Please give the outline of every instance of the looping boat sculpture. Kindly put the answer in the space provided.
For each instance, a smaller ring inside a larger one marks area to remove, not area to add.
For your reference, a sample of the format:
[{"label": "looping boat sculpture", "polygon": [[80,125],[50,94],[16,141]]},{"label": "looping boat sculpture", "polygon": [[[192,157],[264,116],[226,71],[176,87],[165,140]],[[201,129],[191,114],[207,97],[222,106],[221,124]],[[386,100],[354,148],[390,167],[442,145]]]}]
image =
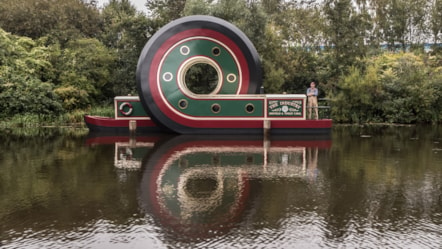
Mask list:
[{"label": "looping boat sculpture", "polygon": [[[216,17],[199,15],[180,18],[168,24],[155,33],[145,46],[139,58],[137,69],[137,86],[141,105],[153,122],[164,131],[182,134],[262,134],[268,131],[274,134],[306,134],[329,133],[333,122],[329,119],[306,120],[306,96],[302,94],[259,94],[262,83],[262,74],[259,56],[254,46],[244,33],[230,23]],[[212,85],[207,92],[196,92],[192,89],[188,74],[197,65],[202,65],[214,72],[214,80],[206,83]],[[117,111],[127,113],[126,109],[134,107],[129,104],[115,106]]]}]

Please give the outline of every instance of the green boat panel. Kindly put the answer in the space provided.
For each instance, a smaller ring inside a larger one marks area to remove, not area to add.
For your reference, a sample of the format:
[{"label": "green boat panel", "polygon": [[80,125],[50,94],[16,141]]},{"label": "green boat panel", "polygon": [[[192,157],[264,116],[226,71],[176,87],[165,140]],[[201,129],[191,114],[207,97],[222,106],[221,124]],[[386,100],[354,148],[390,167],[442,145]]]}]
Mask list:
[{"label": "green boat panel", "polygon": [[[184,98],[182,99],[176,99],[172,102],[174,107],[181,112],[187,115],[198,117],[214,117],[218,116],[227,117],[264,117],[264,99],[225,99],[204,99],[206,100],[196,99]],[[180,107],[180,101],[183,100],[187,101],[187,106],[185,108]],[[217,110],[216,106],[220,106]]]}]

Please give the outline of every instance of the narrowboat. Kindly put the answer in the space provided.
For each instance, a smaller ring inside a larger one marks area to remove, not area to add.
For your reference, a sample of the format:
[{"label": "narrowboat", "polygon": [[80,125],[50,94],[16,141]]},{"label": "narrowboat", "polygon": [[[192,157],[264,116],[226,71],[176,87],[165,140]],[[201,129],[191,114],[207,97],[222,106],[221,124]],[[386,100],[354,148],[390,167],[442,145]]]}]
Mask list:
[{"label": "narrowboat", "polygon": [[139,57],[136,75],[138,97],[115,97],[115,118],[105,118],[86,115],[85,122],[91,130],[102,130],[130,131],[140,133],[161,131],[182,134],[322,134],[331,132],[332,119],[307,119],[307,98],[305,94],[262,94],[262,72],[259,56],[254,46],[244,33],[232,24],[224,20],[211,16],[198,15],[180,18],[164,26],[149,39]]}]

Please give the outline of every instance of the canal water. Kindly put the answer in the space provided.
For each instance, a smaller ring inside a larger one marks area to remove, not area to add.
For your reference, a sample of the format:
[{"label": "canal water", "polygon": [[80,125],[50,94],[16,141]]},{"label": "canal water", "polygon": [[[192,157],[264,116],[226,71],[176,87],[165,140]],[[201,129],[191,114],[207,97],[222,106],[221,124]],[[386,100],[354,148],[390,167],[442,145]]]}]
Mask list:
[{"label": "canal water", "polygon": [[424,126],[335,126],[330,136],[264,137],[220,136],[181,136],[163,135],[139,136],[92,134],[83,129],[0,130],[0,248],[441,248],[442,234],[442,127]]}]

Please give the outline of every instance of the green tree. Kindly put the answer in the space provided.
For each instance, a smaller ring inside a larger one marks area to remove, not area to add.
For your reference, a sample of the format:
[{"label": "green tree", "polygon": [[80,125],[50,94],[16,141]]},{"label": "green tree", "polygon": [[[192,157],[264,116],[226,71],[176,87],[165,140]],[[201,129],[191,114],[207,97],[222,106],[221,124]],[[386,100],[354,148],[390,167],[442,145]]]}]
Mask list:
[{"label": "green tree", "polygon": [[286,41],[288,46],[306,49],[310,51],[316,51],[317,48],[325,42],[322,32],[324,28],[324,19],[321,15],[320,10],[315,6],[306,6],[306,7],[295,5],[291,5],[282,13],[277,15],[282,19],[277,21],[278,26],[281,28],[282,34]]},{"label": "green tree", "polygon": [[356,122],[360,123],[371,122],[406,123],[440,122],[442,114],[440,102],[442,98],[442,71],[439,67],[435,68],[424,56],[407,53],[386,54],[365,60],[367,65],[365,70],[352,67],[348,74],[341,76],[339,90],[333,97],[333,106],[332,113],[335,120],[339,122]]},{"label": "green tree", "polygon": [[258,52],[262,58],[263,74],[263,85],[266,93],[281,93],[281,86],[283,85],[286,78],[286,73],[281,65],[286,57],[284,53],[284,48],[280,45],[284,44],[281,38],[278,34],[276,30],[271,27],[273,26],[267,25],[264,33],[265,41],[265,45],[258,48]]},{"label": "green tree", "polygon": [[271,15],[276,17],[281,13],[285,6],[284,1],[280,0],[262,0],[261,3],[262,7],[266,14]]},{"label": "green tree", "polygon": [[52,65],[47,54],[47,48],[41,45],[29,38],[10,35],[0,28],[0,45],[2,48],[0,52],[0,116],[5,117],[12,116],[16,114],[47,114],[52,115],[62,113],[61,105],[53,90],[54,86],[48,79],[51,78],[50,73],[52,70]]},{"label": "green tree", "polygon": [[210,15],[212,12],[211,8],[213,7],[213,3],[212,5],[213,0],[187,0],[183,10],[183,16],[196,15]]},{"label": "green tree", "polygon": [[326,0],[324,3],[324,11],[326,22],[325,32],[328,40],[327,43],[330,52],[333,56],[333,60],[331,63],[332,74],[337,76],[345,72],[349,67],[357,64],[360,59],[365,57],[366,53],[366,47],[364,43],[365,34],[368,29],[367,23],[364,15],[356,11],[350,0]]},{"label": "green tree", "polygon": [[148,10],[148,14],[151,19],[155,21],[158,29],[165,25],[171,21],[179,18],[183,16],[183,12],[186,4],[186,0],[147,0],[146,6]]},{"label": "green tree", "polygon": [[285,71],[285,81],[282,90],[291,93],[304,93],[306,88],[312,80],[318,81],[321,77],[319,76],[321,65],[320,66],[321,46],[325,43],[323,34],[324,20],[317,5],[313,4],[301,4],[293,2],[279,8],[281,11],[276,12],[274,19],[278,27],[282,42],[282,47],[286,50],[282,53],[281,60],[277,63]]},{"label": "green tree", "polygon": [[62,1],[40,0],[31,0],[21,1],[5,0],[0,2],[0,26],[7,31],[17,35],[35,38],[39,38],[45,36],[51,37],[50,41],[55,39],[63,45],[70,39],[81,37],[95,37],[101,30],[101,22],[99,12],[95,5],[86,3],[81,0],[66,0]]},{"label": "green tree", "polygon": [[378,28],[378,35],[381,36],[383,41],[385,41],[392,50],[396,49],[396,44],[400,44],[400,48],[404,51],[406,50],[408,44],[421,43],[424,36],[427,32],[427,1],[423,0],[410,1],[404,0],[378,0],[373,2],[373,4],[376,16],[375,20],[375,24]]},{"label": "green tree", "polygon": [[138,13],[133,5],[127,0],[111,0],[108,4],[104,6],[102,13],[104,31],[99,38],[108,48],[114,51],[117,59],[112,72],[111,81],[108,85],[112,90],[115,95],[124,95],[131,94],[136,95],[135,73],[137,65],[138,58],[145,44],[154,31],[150,22],[144,14]]},{"label": "green tree", "polygon": [[442,0],[433,0],[431,4],[429,5],[431,6],[430,11],[430,29],[432,33],[433,37],[433,43],[436,44],[438,43],[440,33],[442,33]]},{"label": "green tree", "polygon": [[62,97],[63,101],[63,105],[66,110],[70,110],[82,108],[87,108],[89,105],[103,101],[108,101],[115,96],[109,84],[111,81],[112,72],[115,65],[115,54],[96,39],[79,39],[67,43],[65,48],[60,54],[56,54],[53,59],[57,69],[58,79],[56,93]]},{"label": "green tree", "polygon": [[58,115],[63,111],[62,106],[59,101],[58,97],[55,93],[53,84],[46,82],[42,82],[35,78],[28,78],[23,75],[7,75],[0,83],[0,109],[2,109],[0,116],[5,117],[9,117],[18,114]]},{"label": "green tree", "polygon": [[386,54],[378,59],[383,66],[382,75],[382,83],[385,94],[383,105],[383,111],[386,121],[390,122],[405,123],[428,122],[437,121],[440,116],[441,110],[440,105],[442,85],[442,77],[441,71],[431,69],[420,56],[409,53],[400,53],[389,55]]},{"label": "green tree", "polygon": [[249,12],[251,11],[248,9],[247,2],[243,0],[219,0],[221,1],[217,1],[212,10],[212,15],[216,16],[222,19],[235,23],[245,18],[247,17],[245,16],[250,16]]},{"label": "green tree", "polygon": [[351,67],[348,74],[340,78],[339,90],[333,97],[333,104],[332,115],[336,121],[341,122],[355,123],[370,122],[381,122],[382,116],[379,109],[382,107],[378,104],[382,102],[382,88],[378,73],[378,65],[374,64],[368,66],[365,72],[356,67]]}]

